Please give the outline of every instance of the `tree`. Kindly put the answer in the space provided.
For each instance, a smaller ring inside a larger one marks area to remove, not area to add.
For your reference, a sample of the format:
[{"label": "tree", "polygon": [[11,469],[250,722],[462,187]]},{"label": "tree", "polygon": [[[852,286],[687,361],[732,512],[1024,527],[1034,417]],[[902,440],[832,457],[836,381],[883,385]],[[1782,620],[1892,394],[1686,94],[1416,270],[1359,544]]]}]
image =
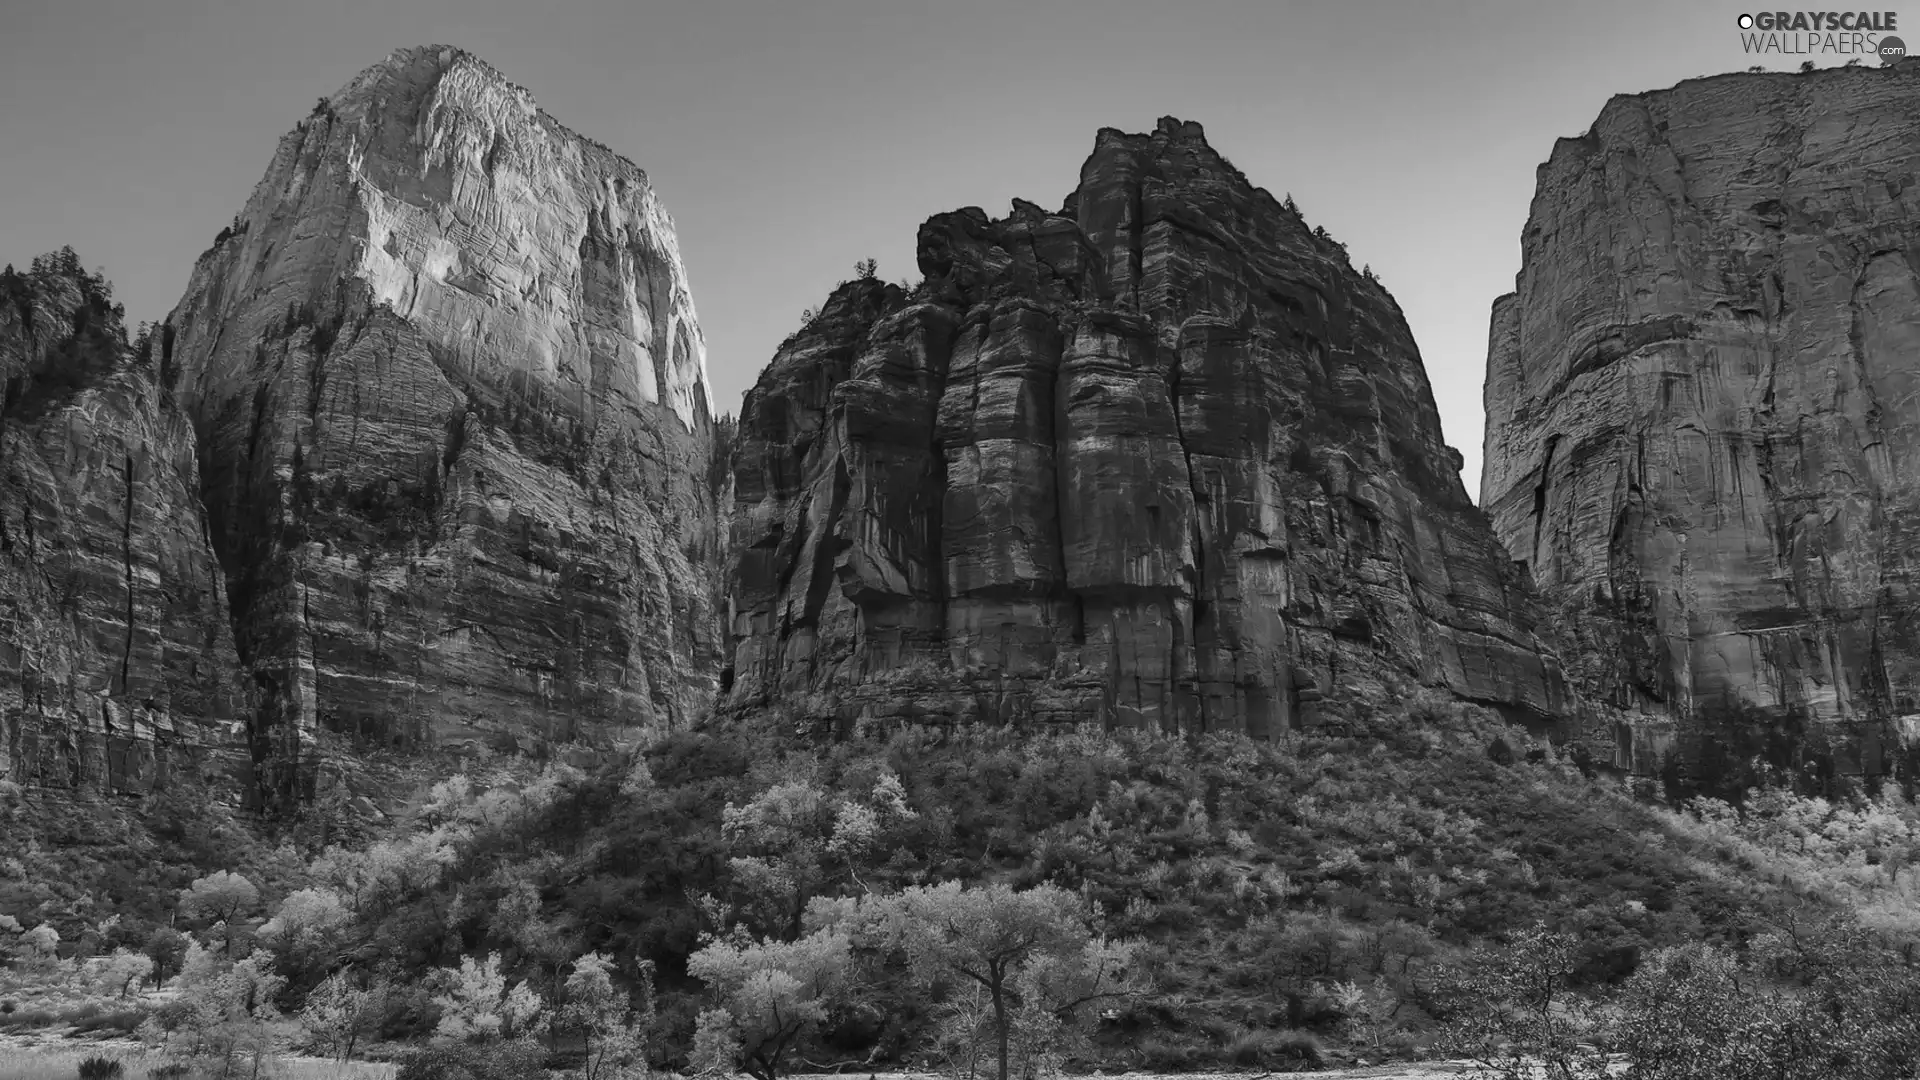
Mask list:
[{"label": "tree", "polygon": [[305,945],[329,936],[337,928],[351,919],[351,915],[338,894],[327,888],[310,888],[296,891],[286,897],[259,931],[260,938],[287,945]]},{"label": "tree", "polygon": [[835,808],[827,795],[807,781],[790,781],[770,788],[742,807],[729,802],[723,809],[723,836],[733,849],[742,853],[729,860],[735,882],[766,932],[788,938],[798,936],[808,900],[820,890],[826,879],[825,857],[835,820]]},{"label": "tree", "polygon": [[152,960],[154,965],[152,977],[156,984],[163,983],[178,973],[187,947],[188,940],[185,935],[169,927],[156,927],[142,947],[142,952]]},{"label": "tree", "polygon": [[490,953],[483,961],[464,956],[458,968],[442,968],[437,974],[441,991],[431,999],[443,1011],[435,1034],[444,1039],[474,1042],[525,1037],[537,1034],[544,1026],[545,1005],[534,990],[524,982],[510,984],[501,972],[499,953]]},{"label": "tree", "polygon": [[688,960],[688,972],[708,986],[719,1005],[700,1014],[695,1043],[703,1058],[699,1068],[714,1069],[740,1062],[755,1080],[776,1080],[783,1073],[785,1057],[801,1036],[818,1025],[847,983],[851,966],[851,939],[844,928],[821,928],[796,941],[750,940],[742,933],[710,940]]},{"label": "tree", "polygon": [[202,1073],[223,1078],[231,1075],[236,1066],[250,1060],[254,1076],[273,1046],[270,1024],[279,1017],[272,1003],[285,983],[273,970],[271,956],[258,950],[242,961],[230,964],[194,942],[189,945],[187,958],[174,982],[179,990],[175,1027],[184,1029],[190,1040],[187,1051],[202,1062]]},{"label": "tree", "polygon": [[1592,1015],[1567,1008],[1573,1000],[1568,992],[1570,976],[1579,964],[1578,938],[1536,926],[1515,933],[1510,943],[1458,978],[1451,992],[1459,1005],[1440,1041],[1447,1052],[1470,1058],[1500,1080],[1522,1080],[1543,1074],[1550,1080],[1585,1080],[1607,1076],[1605,1057],[1589,1042],[1598,1032]]},{"label": "tree", "polygon": [[58,958],[58,948],[61,938],[56,928],[48,923],[42,923],[23,933],[20,939],[20,945],[28,958],[36,962],[51,962]]},{"label": "tree", "polygon": [[1765,1000],[1748,1000],[1738,1009],[1730,1007],[1741,998],[1739,967],[1731,955],[1708,944],[1658,951],[1645,958],[1624,987],[1620,1022],[1621,1048],[1636,1065],[1635,1075],[1646,1080],[1699,1080],[1747,1074],[1738,1059],[1750,1053],[1753,1036],[1768,1028],[1778,1031],[1781,1000],[1772,993],[1762,995]]},{"label": "tree", "polygon": [[217,925],[224,924],[223,954],[231,956],[236,922],[245,914],[255,909],[259,902],[258,889],[246,877],[226,871],[218,872],[196,880],[180,893],[180,912],[190,918],[204,918]]},{"label": "tree", "polygon": [[922,984],[935,985],[957,978],[976,985],[985,996],[1000,1078],[1010,1080],[1016,1048],[1025,1074],[1036,1072],[1067,1026],[1084,1017],[1084,1007],[1095,1001],[1131,995],[1136,942],[1110,942],[1092,931],[1079,898],[1055,885],[1042,885],[1022,892],[1000,884],[970,889],[955,881],[913,888],[894,897],[862,902],[862,915],[882,925],[888,947],[905,951],[910,973]]},{"label": "tree", "polygon": [[697,1018],[693,1048],[690,1054],[690,1070],[693,1075],[705,1078],[719,1078],[733,1075],[742,1056],[742,1049],[736,1024],[730,1011],[722,1006],[702,1010]]},{"label": "tree", "polygon": [[832,827],[824,849],[826,853],[846,862],[850,882],[860,886],[859,865],[878,849],[887,830],[895,825],[916,819],[918,815],[908,804],[904,788],[897,776],[889,772],[884,774],[877,780],[865,801],[850,799],[841,802],[836,810]]},{"label": "tree", "polygon": [[310,993],[298,1017],[314,1047],[340,1063],[345,1063],[351,1056],[360,1035],[372,1027],[378,1017],[385,998],[385,989],[382,985],[356,986],[345,970],[331,975]]},{"label": "tree", "polygon": [[595,951],[577,959],[564,987],[566,1002],[560,1013],[560,1024],[583,1035],[587,1045],[583,1080],[615,1080],[644,1065],[644,1030],[652,1015],[651,962],[643,964],[644,1005],[639,1011],[633,1008],[627,995],[612,984],[612,959]]},{"label": "tree", "polygon": [[435,887],[456,858],[448,830],[437,828],[430,832],[412,834],[396,840],[378,842],[362,852],[331,848],[311,867],[316,877],[335,890],[354,913],[362,917],[378,917],[411,896]]},{"label": "tree", "polygon": [[[560,973],[578,949],[577,937],[544,916],[539,891],[530,881],[520,880],[514,882],[496,905],[489,927],[494,936],[515,946],[523,958],[536,962],[550,977],[546,987],[550,995],[558,996]],[[537,866],[526,866],[522,872],[534,870]]]},{"label": "tree", "polygon": [[132,985],[137,981],[148,979],[153,975],[155,964],[152,958],[142,953],[122,947],[114,950],[98,967],[97,977],[101,986],[121,998],[126,997]]},{"label": "tree", "polygon": [[859,280],[873,280],[877,274],[877,260],[869,257],[856,262],[855,266],[856,274]]},{"label": "tree", "polygon": [[294,957],[307,958],[330,947],[337,937],[339,929],[351,920],[351,915],[339,895],[326,887],[300,890],[288,895],[258,932],[258,938],[284,960]]}]

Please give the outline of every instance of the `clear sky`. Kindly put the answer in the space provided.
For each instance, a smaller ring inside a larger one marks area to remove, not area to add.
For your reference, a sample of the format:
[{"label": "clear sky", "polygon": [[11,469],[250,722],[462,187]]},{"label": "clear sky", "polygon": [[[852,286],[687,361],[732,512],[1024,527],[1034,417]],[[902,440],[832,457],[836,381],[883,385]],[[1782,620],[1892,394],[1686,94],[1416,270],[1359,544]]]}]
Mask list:
[{"label": "clear sky", "polygon": [[875,257],[885,278],[912,277],[915,229],[930,214],[972,204],[1003,215],[1014,196],[1057,207],[1102,126],[1147,131],[1162,114],[1203,123],[1214,146],[1276,196],[1291,192],[1307,219],[1348,244],[1354,263],[1371,265],[1403,306],[1425,357],[1449,440],[1465,454],[1467,492],[1477,494],[1488,304],[1511,288],[1536,171],[1557,137],[1581,133],[1610,96],[1751,65],[1790,70],[1803,58],[1745,56],[1736,23],[1745,1],[1580,3],[1557,0],[1301,0],[686,0],[0,0],[0,263],[69,245],[114,282],[131,320],[160,318],[181,295],[192,261],[241,207],[282,136],[323,96],[399,46],[453,43],[486,58],[564,123],[637,161],[675,218],[707,341],[717,409],[732,413],[780,340],[861,257]]}]

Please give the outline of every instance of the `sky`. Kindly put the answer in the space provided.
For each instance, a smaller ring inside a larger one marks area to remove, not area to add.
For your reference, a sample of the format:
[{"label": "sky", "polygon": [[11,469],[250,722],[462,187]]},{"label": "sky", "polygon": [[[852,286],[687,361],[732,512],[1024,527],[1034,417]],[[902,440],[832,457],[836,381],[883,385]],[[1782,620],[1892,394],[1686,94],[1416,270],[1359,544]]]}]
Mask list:
[{"label": "sky", "polygon": [[1425,359],[1448,440],[1464,453],[1467,492],[1477,494],[1489,303],[1512,288],[1536,171],[1557,138],[1582,133],[1609,98],[1763,62],[1771,71],[1796,69],[1802,57],[1746,56],[1736,24],[1745,1],[1572,3],[1564,0],[1247,0],[688,0],[0,0],[0,262],[21,263],[66,244],[113,282],[131,321],[161,318],[181,296],[192,262],[243,205],[282,136],[324,96],[397,47],[451,43],[483,56],[563,123],[636,161],[674,218],[703,328],[717,412],[733,412],[779,343],[860,258],[877,258],[883,278],[913,277],[916,227],[932,214],[972,204],[1002,216],[1015,196],[1057,208],[1102,126],[1145,132],[1164,114],[1203,123],[1211,143],[1259,185],[1294,198],[1306,218],[1347,244],[1354,264],[1370,264],[1403,308]]}]

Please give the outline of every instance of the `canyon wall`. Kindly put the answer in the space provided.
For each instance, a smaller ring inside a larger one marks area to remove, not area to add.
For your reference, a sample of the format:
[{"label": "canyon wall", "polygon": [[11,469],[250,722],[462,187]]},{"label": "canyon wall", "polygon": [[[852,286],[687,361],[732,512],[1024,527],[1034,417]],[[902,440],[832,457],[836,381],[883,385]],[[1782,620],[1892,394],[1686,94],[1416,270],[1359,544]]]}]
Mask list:
[{"label": "canyon wall", "polygon": [[1243,176],[1207,144],[1199,125],[1168,119],[1147,135],[1101,130],[1075,190],[1056,212],[1019,200],[1005,219],[971,209],[935,216],[918,233],[919,286],[909,290],[870,279],[845,283],[779,351],[744,404],[733,459],[732,659],[727,704],[736,709],[782,706],[816,718],[1073,722],[1266,736],[1385,700],[1395,687],[1420,683],[1546,723],[1570,708],[1554,651],[1535,634],[1533,601],[1459,481],[1460,455],[1444,443],[1427,376],[1399,308],[1375,279],[1352,268],[1342,247]]},{"label": "canyon wall", "polygon": [[228,623],[225,584],[204,532],[192,429],[159,389],[166,341],[127,342],[121,314],[102,278],[86,273],[70,250],[35,260],[28,272],[0,271],[0,641],[0,780],[55,789],[143,793],[171,785],[194,784],[211,794],[237,794],[246,785],[248,697]]},{"label": "canyon wall", "polygon": [[1649,770],[1670,758],[1700,778],[1741,779],[1753,757],[1811,773],[1882,772],[1920,723],[1920,396],[1920,64],[1716,77],[1610,101],[1587,135],[1560,141],[1539,171],[1515,292],[1494,303],[1485,396],[1487,419],[1481,501],[1506,547],[1536,580],[1566,641],[1576,684],[1639,718],[1621,729],[1622,763]]},{"label": "canyon wall", "polygon": [[270,800],[299,795],[328,754],[483,744],[521,752],[687,722],[707,710],[721,665],[718,568],[724,538],[714,512],[713,428],[701,335],[672,224],[639,168],[540,112],[529,94],[465,52],[439,47],[401,50],[325,100],[287,136],[237,219],[199,259],[169,323],[174,334],[172,388],[193,422],[210,535],[230,588],[235,643],[258,700],[256,759]]}]

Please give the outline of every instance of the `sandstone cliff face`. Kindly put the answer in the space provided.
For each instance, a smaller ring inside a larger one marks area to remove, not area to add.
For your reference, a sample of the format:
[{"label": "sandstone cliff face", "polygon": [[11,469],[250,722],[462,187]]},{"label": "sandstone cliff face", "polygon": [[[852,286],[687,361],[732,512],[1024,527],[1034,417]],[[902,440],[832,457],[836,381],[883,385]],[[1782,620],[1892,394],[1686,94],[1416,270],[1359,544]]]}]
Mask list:
[{"label": "sandstone cliff face", "polygon": [[160,392],[155,368],[164,362],[164,341],[134,356],[104,282],[82,271],[70,252],[38,260],[28,274],[0,274],[0,527],[0,779],[41,786],[96,791],[145,792],[170,784],[195,783],[231,793],[239,789],[245,764],[246,700],[228,620],[224,583],[204,533],[191,428]]},{"label": "sandstone cliff face", "polygon": [[1835,70],[1805,75],[1726,75],[1610,102],[1586,137],[1561,140],[1540,172],[1515,292],[1494,304],[1486,393],[1487,423],[1482,499],[1502,540],[1555,605],[1580,662],[1578,681],[1645,718],[1636,764],[1651,768],[1678,733],[1696,770],[1720,769],[1698,755],[1753,755],[1877,772],[1886,766],[1889,732],[1920,724],[1920,597],[1913,589],[1920,537],[1920,67]]},{"label": "sandstone cliff face", "polygon": [[287,135],[243,212],[195,266],[187,292],[172,315],[179,394],[196,428],[211,535],[231,587],[237,647],[260,696],[262,783],[281,797],[296,791],[296,767],[330,745],[408,749],[480,740],[522,748],[684,720],[705,710],[720,666],[715,574],[720,546],[710,485],[712,443],[704,348],[671,223],[638,167],[562,127],[489,67],[456,49],[401,50],[334,95]]},{"label": "sandstone cliff face", "polygon": [[1535,718],[1566,706],[1556,660],[1534,636],[1528,594],[1460,485],[1458,454],[1444,444],[1426,376],[1398,307],[1378,284],[1354,271],[1341,248],[1248,181],[1208,146],[1198,125],[1165,119],[1151,135],[1101,131],[1075,191],[1057,213],[1020,201],[1005,220],[971,209],[932,218],[918,236],[923,284],[909,293],[873,280],[849,282],[780,350],[743,407],[734,459],[731,706],[750,709],[782,700],[816,716],[1076,722],[1273,735],[1336,703],[1378,696],[1394,672]]}]

